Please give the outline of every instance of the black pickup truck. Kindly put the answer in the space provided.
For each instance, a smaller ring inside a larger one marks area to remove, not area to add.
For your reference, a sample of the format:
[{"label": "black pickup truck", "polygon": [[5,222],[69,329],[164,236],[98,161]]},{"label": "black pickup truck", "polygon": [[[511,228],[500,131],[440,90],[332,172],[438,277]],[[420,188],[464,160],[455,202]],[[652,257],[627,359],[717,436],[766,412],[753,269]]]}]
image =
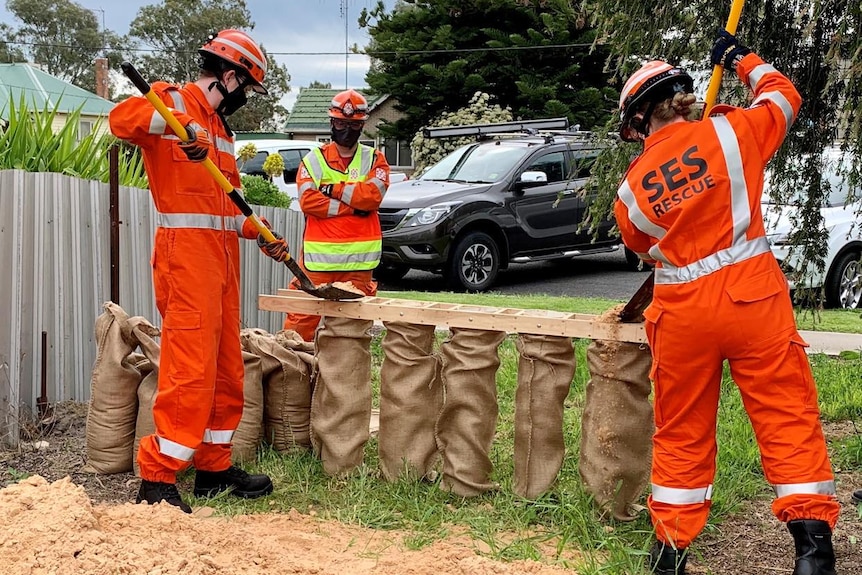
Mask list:
[{"label": "black pickup truck", "polygon": [[[375,274],[381,281],[398,281],[412,268],[442,273],[454,290],[485,291],[493,285],[500,269],[505,269],[511,263],[570,258],[585,254],[624,249],[619,238],[610,234],[614,221],[600,222],[597,234],[580,226],[591,195],[585,191],[591,165],[601,148],[595,140],[576,134],[520,135],[487,139],[463,146],[432,166],[416,179],[391,185],[379,209],[383,235],[382,261]],[[627,251],[627,261],[636,270],[639,258]]]}]

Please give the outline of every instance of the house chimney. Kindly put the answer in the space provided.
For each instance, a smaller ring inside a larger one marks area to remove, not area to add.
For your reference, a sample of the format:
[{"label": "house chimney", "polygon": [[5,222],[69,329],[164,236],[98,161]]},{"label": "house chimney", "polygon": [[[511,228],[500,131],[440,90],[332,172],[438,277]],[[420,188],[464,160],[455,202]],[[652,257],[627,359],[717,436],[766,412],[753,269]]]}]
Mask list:
[{"label": "house chimney", "polygon": [[95,58],[95,76],[96,94],[102,98],[109,99],[108,74],[108,60],[105,58]]}]

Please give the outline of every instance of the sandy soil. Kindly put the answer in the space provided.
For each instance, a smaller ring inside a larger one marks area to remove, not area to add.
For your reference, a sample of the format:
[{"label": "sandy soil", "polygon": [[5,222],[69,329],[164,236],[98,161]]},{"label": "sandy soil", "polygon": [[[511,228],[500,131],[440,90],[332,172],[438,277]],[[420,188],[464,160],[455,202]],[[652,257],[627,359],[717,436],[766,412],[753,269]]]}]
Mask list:
[{"label": "sandy soil", "polygon": [[[190,517],[167,505],[151,506],[131,504],[139,484],[132,474],[101,476],[83,473],[85,448],[84,419],[87,407],[77,403],[57,406],[48,426],[33,426],[18,452],[0,452],[0,561],[4,573],[27,575],[114,575],[118,574],[165,575],[283,575],[444,575],[449,574],[492,575],[577,575],[574,571],[534,562],[503,563],[480,556],[477,544],[465,536],[440,541],[419,551],[409,550],[402,541],[405,534],[395,531],[379,531],[328,521],[295,512],[223,518],[214,516],[211,508],[198,509]],[[690,574],[792,574],[792,542],[784,526],[772,517],[767,500],[747,504],[740,514],[699,538],[689,565]],[[862,575],[862,518],[859,511],[847,504],[851,491],[862,486],[862,473],[837,470],[839,498],[844,504],[841,519],[834,536],[839,575]],[[849,424],[826,426],[830,440],[856,431]]]}]

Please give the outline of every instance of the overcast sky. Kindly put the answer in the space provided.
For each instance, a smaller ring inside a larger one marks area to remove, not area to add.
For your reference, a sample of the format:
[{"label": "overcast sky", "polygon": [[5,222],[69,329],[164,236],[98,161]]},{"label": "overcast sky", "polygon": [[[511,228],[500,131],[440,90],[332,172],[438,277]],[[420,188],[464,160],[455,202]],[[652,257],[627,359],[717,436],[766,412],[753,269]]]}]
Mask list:
[{"label": "overcast sky", "polygon": [[[280,63],[286,65],[291,78],[291,90],[281,103],[290,110],[301,87],[309,85],[312,81],[329,82],[335,88],[360,88],[365,86],[364,78],[370,62],[366,56],[350,54],[345,59],[345,31],[348,45],[356,44],[362,49],[368,42],[367,32],[358,28],[357,20],[362,9],[376,6],[376,0],[245,0],[255,27],[250,33]],[[109,29],[120,35],[125,35],[140,6],[160,4],[158,0],[75,0],[78,4],[95,12],[97,17]],[[0,4],[0,20],[16,28],[19,24],[5,8],[3,0]],[[396,0],[384,0],[385,5],[391,9]],[[342,16],[342,7],[347,4],[347,21]]]}]

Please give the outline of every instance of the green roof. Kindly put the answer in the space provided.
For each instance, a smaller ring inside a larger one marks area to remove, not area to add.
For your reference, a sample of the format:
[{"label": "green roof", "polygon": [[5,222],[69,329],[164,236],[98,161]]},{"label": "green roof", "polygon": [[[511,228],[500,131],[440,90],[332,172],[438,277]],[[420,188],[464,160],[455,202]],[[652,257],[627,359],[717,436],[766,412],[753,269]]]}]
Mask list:
[{"label": "green roof", "polygon": [[[333,97],[343,90],[339,89],[311,88],[301,88],[288,119],[283,128],[283,132],[302,132],[329,133],[329,123],[328,110]],[[373,109],[377,103],[385,99],[386,95],[379,95],[372,98],[365,92],[361,90],[356,90],[368,99],[369,109]]]},{"label": "green roof", "polygon": [[59,113],[70,113],[80,107],[82,115],[97,116],[106,116],[115,104],[90,92],[51,75],[31,65],[24,63],[13,63],[9,64],[0,64],[0,115],[5,110],[11,98],[17,106],[23,96],[27,105],[39,110],[47,107],[52,109],[56,106]]}]

